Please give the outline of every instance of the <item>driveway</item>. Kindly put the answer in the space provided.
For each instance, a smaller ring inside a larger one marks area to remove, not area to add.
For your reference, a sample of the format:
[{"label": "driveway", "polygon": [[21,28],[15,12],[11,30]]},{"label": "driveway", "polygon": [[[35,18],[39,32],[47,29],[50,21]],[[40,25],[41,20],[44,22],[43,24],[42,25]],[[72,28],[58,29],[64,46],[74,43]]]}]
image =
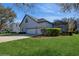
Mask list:
[{"label": "driveway", "polygon": [[19,40],[25,38],[31,38],[28,36],[0,36],[0,43],[3,42],[5,42],[15,40]]}]

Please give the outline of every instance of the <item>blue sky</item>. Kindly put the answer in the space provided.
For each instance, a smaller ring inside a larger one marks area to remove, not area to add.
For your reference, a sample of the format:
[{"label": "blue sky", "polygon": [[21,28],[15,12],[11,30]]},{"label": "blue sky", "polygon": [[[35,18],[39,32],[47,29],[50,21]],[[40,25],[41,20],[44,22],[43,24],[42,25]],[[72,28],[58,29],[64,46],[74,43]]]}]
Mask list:
[{"label": "blue sky", "polygon": [[16,13],[17,17],[18,18],[15,18],[16,23],[17,22],[21,22],[23,18],[26,13],[34,17],[39,18],[43,18],[47,19],[47,20],[52,22],[53,21],[56,19],[60,19],[65,17],[69,18],[67,17],[73,17],[78,18],[79,14],[78,16],[78,13],[74,12],[75,11],[63,13],[60,9],[60,7],[56,4],[52,4],[54,3],[50,4],[51,3],[46,4],[47,3],[43,4],[45,3],[41,4],[43,3],[34,4],[34,7],[32,7],[26,10],[26,11],[25,13],[23,8],[17,8],[12,4],[8,4],[10,3],[6,4],[2,4],[6,7],[8,7],[12,8],[12,10]]}]

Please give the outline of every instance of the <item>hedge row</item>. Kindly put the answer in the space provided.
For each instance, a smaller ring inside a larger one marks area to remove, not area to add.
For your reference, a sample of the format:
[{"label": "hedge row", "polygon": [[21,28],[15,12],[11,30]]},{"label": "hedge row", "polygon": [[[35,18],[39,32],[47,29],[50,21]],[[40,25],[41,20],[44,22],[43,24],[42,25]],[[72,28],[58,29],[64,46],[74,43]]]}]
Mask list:
[{"label": "hedge row", "polygon": [[61,29],[62,28],[45,28],[40,30],[42,31],[42,32],[44,36],[56,36],[60,35]]}]

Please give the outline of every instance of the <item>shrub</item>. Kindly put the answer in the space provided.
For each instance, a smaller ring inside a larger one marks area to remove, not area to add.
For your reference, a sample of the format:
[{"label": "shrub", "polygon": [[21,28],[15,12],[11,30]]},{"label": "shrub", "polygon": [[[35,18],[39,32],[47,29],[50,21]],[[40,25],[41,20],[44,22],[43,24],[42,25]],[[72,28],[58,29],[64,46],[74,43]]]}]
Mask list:
[{"label": "shrub", "polygon": [[62,28],[45,28],[41,30],[43,35],[48,36],[56,36],[60,35],[61,29]]},{"label": "shrub", "polygon": [[79,31],[77,30],[73,33],[78,34],[79,34]]},{"label": "shrub", "polygon": [[26,32],[19,32],[19,34],[26,34]]},{"label": "shrub", "polygon": [[13,34],[19,34],[16,32],[9,32]]},{"label": "shrub", "polygon": [[71,36],[73,35],[73,32],[68,32],[68,35]]},{"label": "shrub", "polygon": [[70,34],[67,32],[62,32],[61,35],[65,36],[66,34],[66,36]]},{"label": "shrub", "polygon": [[11,33],[11,30],[7,29],[6,28],[3,32],[7,33]]}]

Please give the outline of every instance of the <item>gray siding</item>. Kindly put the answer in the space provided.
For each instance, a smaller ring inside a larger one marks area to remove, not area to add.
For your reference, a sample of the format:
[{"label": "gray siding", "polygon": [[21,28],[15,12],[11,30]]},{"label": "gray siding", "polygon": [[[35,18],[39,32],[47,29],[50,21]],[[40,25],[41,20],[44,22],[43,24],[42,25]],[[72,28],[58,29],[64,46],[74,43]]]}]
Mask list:
[{"label": "gray siding", "polygon": [[[33,19],[28,16],[26,16],[24,20],[22,22],[20,26],[21,32],[26,32],[28,34],[38,35],[42,34],[40,27],[41,28],[52,28],[52,24],[48,22],[43,22],[39,23],[37,22]],[[38,19],[37,18],[37,20],[38,20]]]},{"label": "gray siding", "polygon": [[[27,31],[28,27],[30,29],[34,28],[38,28],[43,27],[52,28],[52,24],[51,24],[47,22],[38,23],[28,17],[27,16],[23,22],[20,27],[21,27],[21,31],[25,31],[23,32]],[[28,20],[28,22],[24,22],[27,20]]]}]

